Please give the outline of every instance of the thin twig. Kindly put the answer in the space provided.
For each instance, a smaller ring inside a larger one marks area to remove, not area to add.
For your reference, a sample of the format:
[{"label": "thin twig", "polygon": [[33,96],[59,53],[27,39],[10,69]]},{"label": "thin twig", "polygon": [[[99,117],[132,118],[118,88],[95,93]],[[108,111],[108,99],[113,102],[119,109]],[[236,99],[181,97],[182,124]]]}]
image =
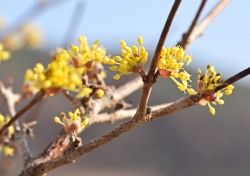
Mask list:
[{"label": "thin twig", "polygon": [[28,19],[30,20],[35,18],[39,16],[47,7],[52,7],[54,5],[58,5],[63,3],[61,2],[68,2],[65,0],[52,0],[48,1],[42,1],[37,3],[31,7],[26,11],[22,14],[18,16],[18,19],[17,19],[8,27],[2,31],[1,36],[5,36],[7,32],[8,33],[14,32],[20,29],[17,27],[20,27],[22,23]]},{"label": "thin twig", "polygon": [[175,0],[166,22],[162,32],[158,43],[153,57],[151,63],[147,76],[147,78],[144,84],[142,91],[138,109],[137,112],[137,116],[141,116],[145,114],[146,113],[146,109],[151,91],[152,87],[154,83],[154,76],[156,68],[156,66],[160,56],[161,50],[163,46],[173,20],[176,13],[181,2],[181,0]]},{"label": "thin twig", "polygon": [[152,59],[151,63],[147,76],[151,77],[152,78],[154,76],[156,68],[156,66],[160,56],[161,50],[164,44],[170,28],[173,20],[181,2],[181,0],[175,0],[175,1],[169,14],[164,27],[163,29],[160,37]]},{"label": "thin twig", "polygon": [[81,19],[83,15],[83,13],[85,9],[85,3],[82,1],[78,1],[76,4],[74,11],[74,12],[71,19],[66,32],[64,37],[63,44],[64,47],[68,46],[75,34],[80,24]]},{"label": "thin twig", "polygon": [[62,91],[65,97],[69,100],[70,100],[70,101],[77,109],[78,107],[81,112],[81,114],[84,114],[85,111],[84,108],[80,102],[72,96],[70,95],[69,91],[63,90]]},{"label": "thin twig", "polygon": [[[7,107],[8,107],[9,113],[12,116],[10,117],[14,117],[16,114],[15,106],[18,101],[19,103],[19,101],[21,97],[19,94],[15,94],[12,89],[11,87],[7,88],[0,82],[0,91],[4,97],[6,101]],[[31,157],[31,153],[29,149],[28,144],[26,139],[20,131],[17,131],[15,134],[15,139],[18,139],[19,145],[18,145],[23,158],[24,163],[27,163],[28,161]],[[20,125],[17,119],[15,122],[15,128],[20,128]]]},{"label": "thin twig", "polygon": [[143,83],[141,77],[137,77],[133,79],[121,86],[116,89],[113,94],[113,99],[117,102],[119,102],[129,95],[133,93],[139,89],[143,86]]},{"label": "thin twig", "polygon": [[[207,27],[218,15],[225,7],[228,3],[229,5],[230,0],[222,0],[217,4],[216,4],[214,8],[210,11],[202,21],[202,22],[196,25],[195,26],[193,30],[189,36],[186,43],[182,44],[181,45],[186,48],[192,43],[199,37],[201,36]],[[182,43],[181,41],[180,43]]]},{"label": "thin twig", "polygon": [[7,128],[9,127],[19,118],[25,113],[29,110],[43,98],[45,94],[44,91],[40,91],[42,92],[37,93],[35,97],[23,108],[16,114],[14,114],[16,115],[12,117],[11,120],[6,123],[0,130],[0,136],[4,133]]},{"label": "thin twig", "polygon": [[136,77],[123,85],[114,90],[110,90],[112,91],[106,93],[105,97],[99,100],[96,100],[95,103],[94,114],[98,114],[101,111],[107,108],[111,108],[113,107],[122,100],[129,95],[133,93],[139,89],[143,86],[143,83],[141,77]]},{"label": "thin twig", "polygon": [[215,91],[213,92],[216,92],[228,86],[228,85],[232,84],[245,77],[249,75],[250,73],[250,67],[249,67],[244,70],[231,77],[223,82],[223,85],[216,87]]},{"label": "thin twig", "polygon": [[[89,126],[92,125],[99,123],[115,123],[115,122],[128,119],[133,118],[136,112],[137,108],[133,108],[135,109],[124,109],[118,110],[114,112],[110,113],[102,113],[94,116],[90,118]],[[154,106],[150,107],[153,109],[151,110],[155,110],[169,105],[173,103],[171,102],[172,103],[167,103]]]},{"label": "thin twig", "polygon": [[192,33],[195,27],[199,17],[200,17],[201,13],[204,8],[205,4],[206,4],[207,0],[202,0],[202,1],[198,10],[195,16],[195,17],[192,22],[187,32],[183,34],[182,39],[177,45],[179,45],[183,47],[185,51],[187,44],[188,46],[189,41],[188,41],[190,36]]}]

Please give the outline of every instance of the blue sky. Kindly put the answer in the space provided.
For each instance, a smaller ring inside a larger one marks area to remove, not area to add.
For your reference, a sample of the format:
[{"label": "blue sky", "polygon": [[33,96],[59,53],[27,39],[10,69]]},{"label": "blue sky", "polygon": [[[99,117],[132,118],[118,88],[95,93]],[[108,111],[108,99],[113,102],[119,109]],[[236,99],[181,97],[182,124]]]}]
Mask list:
[{"label": "blue sky", "polygon": [[[174,0],[112,0],[81,0],[85,5],[82,15],[79,19],[79,26],[76,33],[72,37],[72,42],[76,41],[77,36],[84,34],[88,37],[91,44],[96,38],[100,40],[101,44],[111,51],[120,50],[119,40],[123,39],[130,45],[135,44],[138,36],[143,36],[145,46],[151,53],[154,50],[163,26]],[[248,54],[250,37],[250,22],[248,18],[250,15],[249,7],[250,1],[231,1],[229,5],[225,8],[206,30],[203,36],[195,41],[189,49],[188,53],[193,56],[193,60],[192,64],[194,68],[200,67],[205,69],[207,64],[213,64],[217,70],[225,75],[225,78],[231,76],[240,71],[250,66],[250,59]],[[76,6],[81,1],[77,0],[58,0],[56,4],[45,10],[37,17],[33,19],[36,24],[42,28],[46,38],[45,48],[51,50],[61,45]],[[175,18],[167,40],[165,46],[174,46],[189,25],[201,1],[202,0],[183,0]],[[34,5],[38,1],[32,0],[19,1],[11,0],[6,1],[0,0],[1,4],[0,9],[0,16],[3,16],[9,24],[14,25],[23,14]],[[218,1],[216,0],[208,0],[204,11],[201,18],[205,16],[208,12]],[[250,76],[238,82],[250,85]]]}]

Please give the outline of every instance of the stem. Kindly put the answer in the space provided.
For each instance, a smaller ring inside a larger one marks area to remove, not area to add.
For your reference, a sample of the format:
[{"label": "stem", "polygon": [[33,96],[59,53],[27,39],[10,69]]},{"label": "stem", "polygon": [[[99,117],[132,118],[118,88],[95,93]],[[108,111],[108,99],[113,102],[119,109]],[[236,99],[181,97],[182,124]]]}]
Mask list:
[{"label": "stem", "polygon": [[117,102],[119,102],[129,95],[141,88],[143,85],[142,79],[141,77],[137,77],[135,78],[121,86],[116,89],[113,95],[113,99]]},{"label": "stem", "polygon": [[6,123],[0,130],[0,137],[5,131],[6,129],[7,131],[8,127],[9,127],[19,118],[25,113],[29,110],[37,103],[42,99],[45,94],[43,91],[38,93],[37,93],[35,97],[22,109],[16,114],[15,115],[15,116],[11,118],[11,120]]},{"label": "stem", "polygon": [[[214,8],[210,11],[202,21],[201,23],[195,25],[192,31],[189,35],[190,36],[186,36],[187,37],[187,41],[186,42],[182,41],[178,43],[186,49],[187,49],[188,45],[189,45],[194,42],[197,38],[201,36],[207,27],[212,21],[219,13],[221,11],[225,8],[225,6],[231,1],[229,0],[222,0],[217,4],[216,4]],[[185,34],[182,36],[185,37],[186,34]],[[181,39],[184,40],[183,38]]]},{"label": "stem", "polygon": [[74,36],[75,33],[76,35],[76,32],[79,26],[81,19],[83,15],[82,14],[84,11],[85,7],[85,3],[82,1],[78,1],[78,3],[76,3],[75,9],[67,29],[66,33],[64,37],[63,44],[64,47],[67,47],[68,45],[71,41],[71,40]]},{"label": "stem", "polygon": [[240,72],[235,75],[224,81],[223,85],[216,87],[214,92],[216,92],[226,87],[231,84],[232,84],[241,79],[249,75],[250,73],[250,67],[248,67],[248,68]]},{"label": "stem", "polygon": [[165,42],[165,41],[175,15],[181,2],[181,0],[175,0],[166,22],[160,37],[151,63],[148,74],[147,75],[147,79],[144,81],[144,85],[142,91],[138,109],[136,115],[137,116],[141,116],[145,114],[146,113],[146,109],[151,91],[152,87],[154,83],[154,76],[157,64],[158,61],[160,56],[161,50]]},{"label": "stem", "polygon": [[150,76],[152,78],[155,73],[156,66],[160,56],[161,50],[164,44],[168,33],[170,28],[175,15],[181,2],[181,0],[175,0],[175,1],[170,12],[164,27],[160,37],[156,48],[154,54],[149,70],[148,75],[146,76]]},{"label": "stem", "polygon": [[67,98],[77,109],[78,107],[81,112],[81,114],[84,114],[85,113],[85,109],[84,108],[79,101],[72,96],[70,95],[69,91],[65,90],[62,90],[63,93],[66,98]]},{"label": "stem", "polygon": [[185,50],[188,44],[189,44],[189,40],[190,36],[192,33],[195,27],[199,17],[200,17],[201,13],[204,8],[205,4],[206,4],[207,0],[202,0],[202,1],[198,10],[195,16],[195,17],[192,22],[187,32],[183,34],[182,40],[176,45],[178,45],[182,46],[184,50]]}]

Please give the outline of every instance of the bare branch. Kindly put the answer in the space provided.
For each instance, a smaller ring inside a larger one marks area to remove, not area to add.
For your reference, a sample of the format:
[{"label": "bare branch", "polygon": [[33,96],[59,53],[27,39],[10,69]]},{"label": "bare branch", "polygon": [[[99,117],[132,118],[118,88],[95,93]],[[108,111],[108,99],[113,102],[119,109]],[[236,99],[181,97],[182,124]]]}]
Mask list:
[{"label": "bare branch", "polygon": [[66,97],[77,109],[78,107],[81,112],[81,114],[84,114],[85,111],[84,108],[79,101],[72,96],[70,95],[69,91],[65,90],[62,89],[62,91],[65,97]]},{"label": "bare branch", "polygon": [[6,88],[3,84],[3,83],[0,82],[0,92],[3,96],[6,102],[10,115],[13,116],[15,113],[15,105],[21,98],[22,97],[18,94],[15,94],[12,89],[11,87]]},{"label": "bare branch", "polygon": [[[0,92],[4,97],[6,101],[9,112],[12,117],[16,115],[16,113],[15,106],[17,102],[21,99],[21,96],[19,94],[15,94],[12,89],[11,87],[7,88],[0,82]],[[28,146],[27,141],[23,135],[22,136],[21,132],[16,132],[15,138],[18,139],[19,147],[18,147],[23,157],[24,162],[26,163],[31,158],[31,154]],[[15,123],[15,127],[17,128],[20,128],[18,121],[16,119]]]},{"label": "bare branch", "polygon": [[[219,13],[220,12],[224,9],[227,4],[229,4],[230,0],[221,0],[208,14],[200,24],[196,25],[192,31],[189,35],[188,37],[187,35],[186,43],[183,41],[180,42],[181,46],[183,46],[185,49],[199,37],[201,36],[207,27],[214,19]],[[182,40],[184,40],[183,37]]]},{"label": "bare branch", "polygon": [[184,50],[185,50],[189,42],[188,41],[189,38],[193,31],[195,27],[199,17],[200,17],[201,13],[204,8],[205,4],[206,4],[207,0],[202,0],[202,1],[198,10],[195,16],[195,17],[192,22],[187,32],[183,34],[182,39],[177,45],[178,45],[182,46]]},{"label": "bare branch", "polygon": [[47,1],[41,0],[43,1],[38,2],[31,7],[26,11],[23,14],[19,15],[19,18],[15,20],[12,24],[3,31],[2,34],[14,32],[19,29],[18,27],[25,21],[33,19],[39,16],[46,8],[55,6],[56,5],[60,5],[64,2],[68,2],[65,0],[51,0]]},{"label": "bare branch", "polygon": [[122,110],[118,110],[112,113],[102,113],[90,118],[90,119],[89,125],[97,124],[98,123],[112,123],[123,120],[128,119],[133,117],[136,111],[136,109],[131,109],[127,110],[121,109]]},{"label": "bare branch", "polygon": [[133,93],[139,89],[143,86],[143,83],[141,77],[136,77],[123,85],[114,90],[111,90],[111,92],[107,92],[107,94],[102,99],[98,100],[95,101],[95,110],[94,114],[97,114],[102,110],[106,108],[110,108],[113,107],[122,100],[129,95]]},{"label": "bare branch", "polygon": [[143,86],[143,83],[141,77],[137,77],[135,78],[121,86],[116,89],[113,95],[113,99],[117,102],[121,101],[122,100],[129,95],[133,93],[139,89]]},{"label": "bare branch", "polygon": [[250,67],[249,67],[244,70],[231,77],[223,82],[223,85],[216,87],[215,91],[213,92],[216,92],[224,88],[229,85],[234,83],[247,76],[250,74]]},{"label": "bare branch", "polygon": [[6,123],[0,130],[0,136],[4,133],[7,128],[9,127],[19,118],[25,113],[29,110],[36,104],[44,97],[45,93],[43,91],[38,93],[37,93],[35,97],[23,108],[16,114],[11,118],[11,120]]},{"label": "bare branch", "polygon": [[154,83],[154,76],[156,68],[156,66],[160,56],[161,50],[163,46],[173,20],[176,13],[181,2],[181,0],[175,0],[166,22],[162,32],[158,43],[153,57],[151,63],[147,76],[146,80],[144,80],[144,85],[142,91],[138,109],[136,114],[138,115],[136,116],[141,116],[145,114],[146,113],[146,109],[151,91],[152,87]]},{"label": "bare branch", "polygon": [[151,77],[153,77],[155,73],[156,66],[160,56],[161,50],[164,44],[168,33],[170,28],[175,15],[181,2],[181,0],[175,0],[175,1],[170,12],[165,24],[164,28],[163,29],[160,37],[152,59],[148,74],[146,75]]},{"label": "bare branch", "polygon": [[[118,110],[112,113],[102,113],[92,117],[90,119],[89,125],[91,125],[99,123],[112,123],[123,120],[133,118],[136,112],[136,108],[132,109],[128,109],[126,110],[124,109]],[[151,107],[153,109],[151,110],[155,110],[169,105],[173,103],[171,102],[172,103],[167,103],[158,105]]]},{"label": "bare branch", "polygon": [[74,35],[76,32],[80,24],[81,19],[83,15],[82,15],[84,11],[85,7],[85,3],[83,1],[79,1],[77,2],[75,7],[74,12],[70,21],[70,25],[69,23],[66,33],[64,37],[63,46],[68,46],[68,45],[71,41],[71,40],[74,36]]}]

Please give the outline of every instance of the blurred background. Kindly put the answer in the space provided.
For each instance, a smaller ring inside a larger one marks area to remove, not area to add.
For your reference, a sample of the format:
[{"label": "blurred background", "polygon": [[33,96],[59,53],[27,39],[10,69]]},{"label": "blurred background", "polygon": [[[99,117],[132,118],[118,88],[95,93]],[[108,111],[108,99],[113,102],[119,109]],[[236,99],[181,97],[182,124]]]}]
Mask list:
[{"label": "blurred background", "polygon": [[[250,110],[249,106],[250,94],[250,78],[249,76],[235,83],[235,90],[231,96],[225,96],[225,105],[216,106],[216,116],[211,116],[207,108],[197,105],[135,129],[91,153],[73,164],[62,167],[50,172],[48,176],[67,175],[106,175],[113,176],[117,175],[126,176],[143,175],[168,176],[182,176],[217,175],[221,176],[250,175],[250,153]],[[48,63],[51,55],[58,47],[64,47],[76,42],[79,35],[85,34],[91,45],[97,38],[112,56],[120,53],[119,39],[124,39],[128,45],[136,44],[138,35],[144,38],[144,46],[148,50],[150,59],[155,48],[166,19],[174,1],[170,0],[136,0],[117,1],[107,0],[58,0],[36,1],[32,0],[20,1],[11,0],[7,1],[0,0],[0,39],[20,28],[27,22],[31,22],[35,27],[37,32],[29,44],[35,48],[26,47],[27,45],[18,48],[21,44],[14,40],[17,45],[16,50],[12,52],[12,58],[8,61],[1,63],[0,68],[0,80],[5,82],[7,77],[12,76],[14,80],[14,90],[19,93],[26,68],[32,68],[37,62]],[[194,74],[193,80],[196,79],[196,71],[199,67],[204,71],[207,64],[213,64],[218,72],[222,72],[225,79],[248,67],[250,63],[248,52],[250,37],[250,24],[247,20],[250,15],[248,8],[250,4],[248,1],[231,1],[205,31],[203,36],[199,38],[189,47],[188,54],[192,54],[193,60],[188,71]],[[22,120],[27,121],[38,118],[38,125],[34,127],[35,140],[28,140],[34,157],[40,153],[58,133],[62,127],[53,122],[53,117],[62,111],[73,110],[73,108],[64,97],[59,94],[45,100],[24,116]],[[182,35],[188,28],[200,4],[201,0],[185,0],[181,4],[170,30],[165,46],[173,46],[180,40]],[[149,105],[154,105],[177,100],[185,96],[177,90],[173,82],[165,79],[159,79],[152,93]],[[92,126],[81,135],[84,141],[86,142],[110,130],[120,123],[113,124],[101,124]],[[1,163],[1,170],[9,169],[7,176],[17,175],[23,165],[17,155],[16,163],[9,158]],[[119,86],[133,77],[125,76],[118,81],[111,80],[114,74],[107,71],[107,84]],[[201,19],[217,4],[220,0],[209,0],[202,14]],[[141,92],[137,92],[125,99],[136,107]],[[28,100],[18,105],[17,110],[23,106]],[[0,106],[0,110],[4,112],[4,108]]]}]

